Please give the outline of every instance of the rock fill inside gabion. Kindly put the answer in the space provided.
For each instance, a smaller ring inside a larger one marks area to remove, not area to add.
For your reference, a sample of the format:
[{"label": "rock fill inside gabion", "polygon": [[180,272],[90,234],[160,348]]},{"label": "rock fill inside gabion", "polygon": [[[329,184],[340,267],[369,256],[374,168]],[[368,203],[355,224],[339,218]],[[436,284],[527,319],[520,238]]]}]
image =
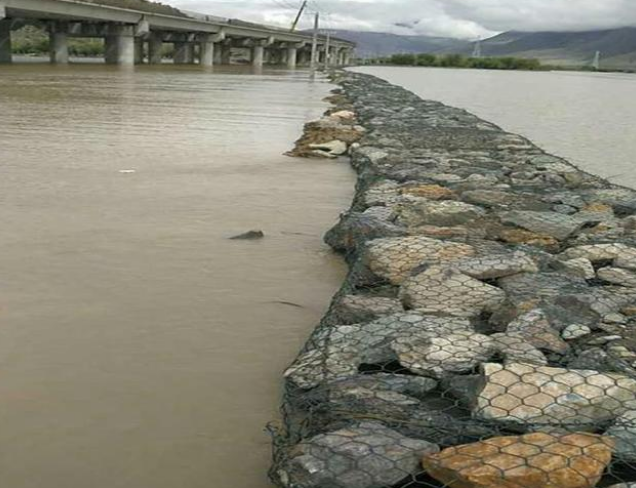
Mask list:
[{"label": "rock fill inside gabion", "polygon": [[347,154],[359,177],[354,202],[324,239],[333,249],[344,254],[351,270],[325,317],[285,375],[283,426],[277,433],[272,481],[285,488],[628,488],[636,486],[636,193],[582,172],[563,159],[547,154],[522,137],[507,132],[462,110],[425,100],[374,77],[342,72],[335,77],[341,88],[331,99],[336,105],[320,122],[309,124],[296,154],[330,156]]},{"label": "rock fill inside gabion", "polygon": [[440,453],[425,456],[423,460],[424,469],[435,478],[449,486],[473,488],[592,488],[597,484],[611,460],[613,444],[610,438],[584,433],[577,433],[561,436],[542,433],[534,433],[521,436],[515,436],[492,438],[478,443],[448,448]]}]

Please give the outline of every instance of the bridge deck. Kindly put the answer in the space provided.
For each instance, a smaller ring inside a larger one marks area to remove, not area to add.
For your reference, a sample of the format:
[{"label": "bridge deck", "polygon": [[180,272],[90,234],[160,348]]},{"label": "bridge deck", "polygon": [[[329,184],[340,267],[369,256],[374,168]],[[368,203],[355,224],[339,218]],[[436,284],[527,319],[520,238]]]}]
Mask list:
[{"label": "bridge deck", "polygon": [[[204,20],[203,18],[183,17],[139,11],[69,0],[0,0],[0,9],[4,5],[6,18],[45,20],[57,20],[138,24],[144,20],[148,22],[150,30],[217,34],[223,31],[227,37],[258,39],[268,39],[272,37],[281,42],[311,42],[311,36],[303,33],[294,33],[276,28],[238,25],[213,19]],[[339,47],[348,47],[352,48],[355,44],[342,40],[334,39],[331,45]],[[319,42],[324,43],[325,39],[321,37]]]}]

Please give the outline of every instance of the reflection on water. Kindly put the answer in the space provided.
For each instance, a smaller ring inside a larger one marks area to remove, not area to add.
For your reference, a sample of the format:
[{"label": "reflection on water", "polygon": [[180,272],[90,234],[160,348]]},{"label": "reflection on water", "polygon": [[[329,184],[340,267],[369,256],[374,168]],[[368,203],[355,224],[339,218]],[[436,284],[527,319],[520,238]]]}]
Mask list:
[{"label": "reflection on water", "polygon": [[[278,71],[248,77],[249,69],[231,68],[210,74],[186,67],[141,68],[131,73],[103,66],[51,67],[40,65],[0,67],[0,385],[0,479],[6,488],[195,488],[226,487],[265,488],[270,442],[262,429],[276,414],[281,371],[301,345],[341,281],[344,267],[321,243],[321,235],[350,201],[354,177],[346,166],[331,162],[296,160],[281,156],[298,136],[302,122],[321,114],[329,85],[323,82],[309,84],[303,74]],[[226,237],[254,228],[263,229],[267,237],[259,242],[231,241]],[[278,301],[297,303],[303,308],[287,306]]]},{"label": "reflection on water", "polygon": [[636,139],[633,135],[636,118],[636,76],[630,74],[557,72],[505,72],[497,71],[414,68],[372,67],[358,70],[374,74],[402,86],[427,99],[438,100],[453,106],[461,107],[512,132],[524,135],[547,151],[564,157],[586,171],[606,177],[619,184],[636,187]]}]

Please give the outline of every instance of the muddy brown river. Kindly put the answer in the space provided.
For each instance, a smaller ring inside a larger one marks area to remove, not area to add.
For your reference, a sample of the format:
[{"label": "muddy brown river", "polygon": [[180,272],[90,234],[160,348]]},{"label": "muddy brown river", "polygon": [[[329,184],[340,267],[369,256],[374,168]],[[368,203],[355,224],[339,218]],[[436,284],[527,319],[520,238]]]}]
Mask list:
[{"label": "muddy brown river", "polygon": [[[327,105],[321,101],[331,87],[323,81],[311,83],[302,72],[270,71],[253,75],[248,67],[207,72],[185,67],[140,68],[133,72],[92,65],[59,68],[35,64],[0,67],[0,430],[0,486],[10,488],[265,488],[271,446],[263,426],[276,415],[280,398],[281,370],[293,359],[342,281],[345,265],[321,243],[322,234],[350,203],[355,178],[347,165],[326,161],[299,160],[281,156],[300,134],[302,123],[321,114]],[[262,229],[267,236],[262,241],[231,241],[227,237],[252,229]]]}]

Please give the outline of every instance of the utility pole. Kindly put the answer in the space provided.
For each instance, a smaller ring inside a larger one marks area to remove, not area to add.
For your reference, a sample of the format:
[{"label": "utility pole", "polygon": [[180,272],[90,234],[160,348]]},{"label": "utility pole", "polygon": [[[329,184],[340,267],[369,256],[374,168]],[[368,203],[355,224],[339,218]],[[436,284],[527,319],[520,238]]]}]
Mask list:
[{"label": "utility pole", "polygon": [[309,0],[304,0],[294,21],[291,28],[291,32],[294,32],[301,17],[307,5],[308,1]]},{"label": "utility pole", "polygon": [[319,25],[319,19],[320,15],[317,11],[315,15],[313,37],[312,41],[311,60],[311,77],[315,78],[317,66],[318,59],[317,58],[318,37]]},{"label": "utility pole", "polygon": [[325,70],[328,70],[330,66],[330,32],[327,32],[326,38],[325,53],[325,62],[324,67],[325,65]]}]

